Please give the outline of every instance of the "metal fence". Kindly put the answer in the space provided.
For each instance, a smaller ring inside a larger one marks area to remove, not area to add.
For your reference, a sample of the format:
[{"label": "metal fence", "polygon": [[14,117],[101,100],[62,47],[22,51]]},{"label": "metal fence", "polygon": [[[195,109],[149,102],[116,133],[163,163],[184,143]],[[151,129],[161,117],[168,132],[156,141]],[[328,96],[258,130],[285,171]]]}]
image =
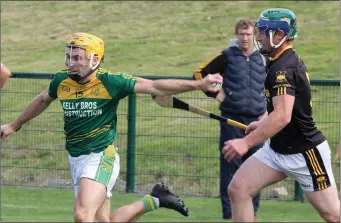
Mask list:
[{"label": "metal fence", "polygon": [[[149,95],[131,95],[120,102],[118,113],[117,137],[115,143],[119,148],[119,153],[121,157],[121,172],[113,191],[124,192],[147,193],[156,182],[164,182],[181,195],[219,197],[219,122],[180,110],[162,108],[155,103]],[[42,114],[24,125],[20,131],[1,143],[1,185],[8,186],[46,187],[59,188],[72,188],[72,184],[66,152],[64,148],[63,119],[60,103],[56,101]],[[340,109],[340,81],[311,81],[312,87],[314,118],[320,130],[326,135],[333,154],[339,141]],[[47,87],[53,74],[14,73],[14,78],[10,79],[1,93],[1,123],[6,123],[11,121],[19,115],[33,98]],[[294,182],[286,180],[262,190],[262,198],[287,200],[302,199],[300,192]],[[178,97],[188,102],[219,114],[217,102],[204,96],[202,92],[197,91],[178,95]],[[333,168],[337,183],[340,182],[339,161],[333,158]],[[146,78],[166,78],[154,76]],[[167,77],[171,78],[188,78],[182,77]]]}]

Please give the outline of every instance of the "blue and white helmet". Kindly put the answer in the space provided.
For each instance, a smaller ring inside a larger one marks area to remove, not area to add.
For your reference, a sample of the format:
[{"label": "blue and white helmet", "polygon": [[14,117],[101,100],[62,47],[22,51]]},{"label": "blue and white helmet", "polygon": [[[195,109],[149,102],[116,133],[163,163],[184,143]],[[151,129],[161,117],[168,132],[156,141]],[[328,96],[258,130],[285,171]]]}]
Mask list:
[{"label": "blue and white helmet", "polygon": [[[277,48],[283,44],[287,40],[294,40],[297,36],[297,31],[296,16],[291,10],[282,8],[271,8],[266,10],[261,13],[257,21],[255,26],[257,30],[264,31],[266,36],[270,39],[270,44],[273,48]],[[280,30],[284,32],[284,38],[276,46],[273,42],[273,36],[275,32]]]}]

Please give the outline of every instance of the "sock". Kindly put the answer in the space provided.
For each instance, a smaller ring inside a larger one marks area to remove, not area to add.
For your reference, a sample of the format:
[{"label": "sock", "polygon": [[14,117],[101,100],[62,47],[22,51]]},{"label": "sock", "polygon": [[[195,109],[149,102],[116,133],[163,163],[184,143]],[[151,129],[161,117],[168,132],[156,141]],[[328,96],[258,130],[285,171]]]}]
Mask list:
[{"label": "sock", "polygon": [[143,204],[144,202],[145,211],[148,212],[152,211],[158,208],[159,208],[159,199],[150,195],[147,195],[142,198]]}]

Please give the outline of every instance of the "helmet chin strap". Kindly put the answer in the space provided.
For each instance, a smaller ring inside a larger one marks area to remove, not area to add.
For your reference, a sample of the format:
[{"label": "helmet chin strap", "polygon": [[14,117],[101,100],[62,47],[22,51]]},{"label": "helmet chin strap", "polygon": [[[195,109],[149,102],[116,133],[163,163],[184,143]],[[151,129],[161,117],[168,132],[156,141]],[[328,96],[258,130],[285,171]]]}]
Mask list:
[{"label": "helmet chin strap", "polygon": [[274,48],[278,48],[279,47],[287,40],[287,36],[285,36],[276,46],[273,42],[273,38],[274,32],[271,30],[269,30],[270,45]]},{"label": "helmet chin strap", "polygon": [[70,78],[75,81],[78,82],[85,79],[86,78],[94,72],[99,68],[99,66],[95,66],[87,72],[84,76],[80,76],[79,74],[71,75],[69,75]]},{"label": "helmet chin strap", "polygon": [[93,66],[92,67],[93,61],[93,59],[96,54],[92,52],[91,51],[90,60],[90,67],[92,71],[96,70],[100,64],[100,60],[98,60],[98,62]]},{"label": "helmet chin strap", "polygon": [[[79,75],[78,73],[76,74],[70,74],[69,69],[68,70],[68,76],[73,80],[77,82],[86,78],[98,69],[101,62],[100,60],[94,65],[92,65],[94,60],[95,53],[91,52],[90,57],[90,63],[89,61],[90,70],[83,76]],[[72,46],[70,49],[70,56],[69,61],[71,61],[72,50],[73,48]],[[66,57],[65,58],[66,60]]]},{"label": "helmet chin strap", "polygon": [[95,53],[91,52],[90,59],[90,67],[91,69],[85,74],[87,75],[83,75],[85,76],[81,78],[84,79],[90,75],[98,69],[101,61],[99,59],[98,62],[93,66],[92,67],[94,57],[95,55]]},{"label": "helmet chin strap", "polygon": [[272,53],[273,49],[274,48],[269,49],[265,49],[263,45],[259,42],[254,39],[254,44],[256,48],[262,55],[267,56],[268,56]]},{"label": "helmet chin strap", "polygon": [[100,61],[99,61],[93,66],[92,67],[93,59],[95,54],[92,52],[91,51],[90,62],[90,70],[83,76],[77,75],[81,78],[80,79],[76,79],[71,77],[70,78],[77,82],[86,78],[98,69],[100,64]]},{"label": "helmet chin strap", "polygon": [[93,53],[91,53],[90,64],[91,69],[85,74],[87,75],[83,75],[85,76],[81,78],[84,79],[90,75],[98,69],[100,64],[100,61],[98,61],[93,67],[92,65],[93,59],[95,54]]}]

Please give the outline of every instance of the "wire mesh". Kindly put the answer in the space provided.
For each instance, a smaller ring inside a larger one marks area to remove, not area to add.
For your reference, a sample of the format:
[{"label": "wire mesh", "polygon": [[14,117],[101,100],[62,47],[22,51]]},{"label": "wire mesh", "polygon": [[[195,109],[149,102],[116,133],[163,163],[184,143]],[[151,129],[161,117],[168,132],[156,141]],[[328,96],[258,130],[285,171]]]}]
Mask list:
[{"label": "wire mesh", "polygon": [[[135,165],[135,179],[134,192],[139,193],[148,193],[154,184],[158,182],[166,182],[170,188],[180,194],[192,196],[204,196],[219,197],[219,122],[186,111],[160,107],[153,101],[149,95],[137,95],[136,106],[136,136]],[[25,124],[21,130],[1,143],[1,184],[5,186],[45,187],[60,188],[72,188],[72,184],[66,152],[64,148],[65,140],[63,133],[63,117],[60,102],[56,101],[44,113]],[[338,185],[340,173],[339,161],[335,159],[336,147],[339,142],[340,116],[340,87],[327,84],[323,85],[323,81],[318,85],[312,85],[313,107],[314,118],[318,127],[326,136],[333,153],[333,170]],[[14,78],[9,80],[6,86],[1,93],[1,123],[7,123],[15,119],[32,99],[46,88],[49,83],[48,79]],[[127,163],[128,99],[124,98],[120,103],[118,113],[117,137],[115,143],[118,148],[121,159],[121,171],[113,191],[126,192]],[[290,200],[294,199],[294,181],[286,180],[263,190],[261,194],[262,199],[273,199]],[[197,91],[178,95],[179,98],[187,102],[215,113],[219,114],[219,104],[215,101],[204,96],[202,92]]]}]

